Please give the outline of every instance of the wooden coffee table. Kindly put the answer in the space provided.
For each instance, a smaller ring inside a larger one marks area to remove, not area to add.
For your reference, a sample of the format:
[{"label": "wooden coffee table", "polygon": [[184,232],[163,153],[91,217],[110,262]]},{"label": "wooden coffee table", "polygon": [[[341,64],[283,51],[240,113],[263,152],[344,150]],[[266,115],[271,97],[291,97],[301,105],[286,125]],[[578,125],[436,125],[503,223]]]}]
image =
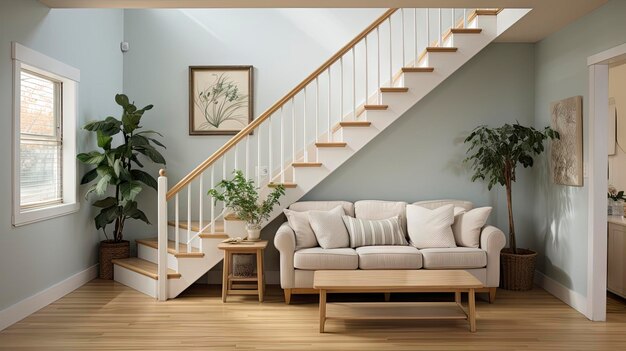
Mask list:
[{"label": "wooden coffee table", "polygon": [[[390,320],[413,319],[468,319],[470,332],[476,332],[475,290],[483,287],[482,282],[464,270],[345,270],[328,270],[326,271],[316,271],[314,275],[314,288],[319,290],[320,300],[319,308],[320,320],[320,333],[324,333],[325,321],[331,319],[357,320],[368,319]],[[366,303],[326,303],[327,293],[373,293],[375,292],[386,293],[409,292],[455,292],[455,302],[388,302]],[[461,303],[461,293],[468,293],[468,306],[467,311]]]}]

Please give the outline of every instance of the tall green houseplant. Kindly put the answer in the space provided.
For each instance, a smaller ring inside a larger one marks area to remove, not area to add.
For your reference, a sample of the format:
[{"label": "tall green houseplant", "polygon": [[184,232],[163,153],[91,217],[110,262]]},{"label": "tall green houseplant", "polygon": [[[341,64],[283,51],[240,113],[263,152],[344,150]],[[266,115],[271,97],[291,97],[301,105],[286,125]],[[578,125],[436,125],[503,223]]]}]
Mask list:
[{"label": "tall green houseplant", "polygon": [[[111,117],[88,123],[83,128],[88,131],[96,133],[99,150],[83,153],[76,155],[79,161],[92,167],[82,178],[81,184],[94,183],[87,191],[86,197],[93,193],[100,198],[92,204],[101,209],[95,218],[95,225],[98,230],[102,229],[108,241],[122,242],[124,226],[127,219],[137,219],[149,224],[149,220],[143,211],[138,208],[136,198],[146,185],[157,190],[157,182],[154,177],[140,169],[144,167],[140,155],[157,164],[166,164],[165,159],[155,146],[166,148],[155,136],[163,136],[157,132],[149,130],[141,131],[140,121],[145,112],[153,108],[152,104],[139,109],[131,102],[126,95],[118,94],[115,98],[116,103],[123,108],[121,120]],[[114,223],[114,227],[110,237],[106,230],[107,226]],[[118,146],[113,146],[114,139],[121,141]],[[106,196],[109,189],[113,189],[112,194]]]},{"label": "tall green houseplant", "polygon": [[541,154],[544,150],[543,142],[547,139],[559,139],[559,134],[548,126],[542,131],[516,123],[512,125],[506,124],[497,128],[490,128],[486,126],[479,126],[464,140],[469,146],[467,151],[468,157],[464,160],[470,163],[474,173],[471,180],[475,181],[479,179],[487,182],[488,189],[491,190],[494,185],[499,184],[505,187],[507,198],[509,225],[509,244],[512,251],[517,254],[517,249],[512,204],[512,184],[516,179],[516,167],[521,164],[525,168],[534,166],[534,156]]}]

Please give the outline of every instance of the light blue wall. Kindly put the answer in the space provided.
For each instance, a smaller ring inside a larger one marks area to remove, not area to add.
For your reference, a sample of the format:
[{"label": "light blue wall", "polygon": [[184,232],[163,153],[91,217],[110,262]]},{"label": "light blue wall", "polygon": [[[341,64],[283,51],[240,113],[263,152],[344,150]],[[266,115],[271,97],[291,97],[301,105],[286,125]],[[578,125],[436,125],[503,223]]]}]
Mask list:
[{"label": "light blue wall", "polygon": [[[588,105],[588,76],[587,57],[626,42],[626,2],[613,0],[595,11],[536,44],[535,59],[535,126],[540,127],[547,126],[550,122],[549,106],[550,102],[577,95],[583,95],[584,152],[586,161],[588,157],[588,122],[589,118]],[[540,252],[538,269],[555,280],[581,294],[586,296],[587,262],[587,237],[588,185],[580,188],[557,185],[551,183],[547,158],[544,157],[535,169],[535,210],[532,218],[535,228],[530,246]]]},{"label": "light blue wall", "polygon": [[[79,124],[113,113],[115,109],[112,99],[115,93],[122,91],[122,56],[118,46],[123,37],[123,12],[119,10],[50,10],[34,0],[1,0],[0,5],[0,114],[0,162],[3,166],[0,170],[0,191],[3,195],[0,202],[0,310],[49,287],[97,263],[97,243],[99,238],[93,225],[90,207],[83,205],[78,213],[13,229],[11,223],[11,184],[12,93],[11,41],[16,41],[35,50],[80,69],[81,77],[79,92]],[[93,143],[81,133],[79,137],[79,150],[83,150]]]}]

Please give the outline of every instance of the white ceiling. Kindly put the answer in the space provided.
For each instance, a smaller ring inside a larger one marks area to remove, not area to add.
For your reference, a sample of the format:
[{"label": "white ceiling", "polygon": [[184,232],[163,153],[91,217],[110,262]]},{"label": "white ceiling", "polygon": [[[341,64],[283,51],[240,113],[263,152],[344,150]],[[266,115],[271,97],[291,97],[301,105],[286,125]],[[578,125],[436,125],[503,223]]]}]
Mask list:
[{"label": "white ceiling", "polygon": [[403,7],[407,8],[418,7],[489,8],[533,8],[531,12],[502,35],[497,41],[504,42],[535,42],[542,39],[580,17],[604,4],[609,0],[296,0],[147,0],[40,0],[40,2],[52,8],[295,8],[350,8]]}]

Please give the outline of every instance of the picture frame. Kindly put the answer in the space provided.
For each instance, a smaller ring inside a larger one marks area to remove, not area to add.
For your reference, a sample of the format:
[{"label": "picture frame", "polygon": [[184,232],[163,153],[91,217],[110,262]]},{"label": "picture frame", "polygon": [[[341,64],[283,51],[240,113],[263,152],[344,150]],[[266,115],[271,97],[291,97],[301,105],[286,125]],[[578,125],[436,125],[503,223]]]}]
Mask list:
[{"label": "picture frame", "polygon": [[189,66],[189,135],[235,135],[249,124],[253,119],[253,66],[247,65],[240,66]]},{"label": "picture frame", "polygon": [[583,144],[582,96],[575,96],[551,103],[550,107],[551,117],[551,127],[560,134],[560,139],[552,141],[551,154],[551,171],[554,184],[581,187],[584,185]]}]

